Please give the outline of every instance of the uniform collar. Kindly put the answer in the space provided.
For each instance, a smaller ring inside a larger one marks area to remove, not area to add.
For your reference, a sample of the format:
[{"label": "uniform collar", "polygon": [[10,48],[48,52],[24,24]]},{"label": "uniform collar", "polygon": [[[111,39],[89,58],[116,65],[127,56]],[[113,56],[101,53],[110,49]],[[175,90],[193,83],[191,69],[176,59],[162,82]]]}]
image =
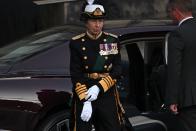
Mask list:
[{"label": "uniform collar", "polygon": [[179,26],[185,21],[194,17],[191,16],[189,17],[187,17],[181,20],[178,25]]},{"label": "uniform collar", "polygon": [[95,40],[99,38],[101,36],[103,32],[99,32],[101,33],[96,37],[95,37],[92,35],[87,31],[86,33],[89,38]]}]

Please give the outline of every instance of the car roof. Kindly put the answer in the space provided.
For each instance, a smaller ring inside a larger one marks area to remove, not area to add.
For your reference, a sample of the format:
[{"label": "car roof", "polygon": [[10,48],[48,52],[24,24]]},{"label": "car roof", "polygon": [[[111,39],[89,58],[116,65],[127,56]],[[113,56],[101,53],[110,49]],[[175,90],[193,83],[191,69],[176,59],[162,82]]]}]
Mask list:
[{"label": "car roof", "polygon": [[148,32],[165,31],[171,31],[175,29],[176,27],[176,25],[172,24],[172,21],[168,20],[150,20],[140,21],[122,20],[117,20],[113,21],[106,21],[105,26],[106,24],[106,28],[105,29],[110,32],[120,36],[120,35],[124,35],[132,33],[141,33]]},{"label": "car roof", "polygon": [[[147,32],[166,31],[171,31],[175,29],[177,25],[173,25],[171,21],[169,20],[147,20],[143,21],[123,20],[113,20],[107,21],[106,19],[104,27],[104,31],[116,34],[116,35],[120,36],[132,33],[142,33]],[[44,35],[59,33],[66,33],[66,35],[65,39],[69,40],[70,39],[76,35],[85,32],[85,24],[81,22],[82,23],[68,24],[70,23],[60,26],[53,27],[35,34],[32,36],[36,37],[38,36],[42,37]]]}]

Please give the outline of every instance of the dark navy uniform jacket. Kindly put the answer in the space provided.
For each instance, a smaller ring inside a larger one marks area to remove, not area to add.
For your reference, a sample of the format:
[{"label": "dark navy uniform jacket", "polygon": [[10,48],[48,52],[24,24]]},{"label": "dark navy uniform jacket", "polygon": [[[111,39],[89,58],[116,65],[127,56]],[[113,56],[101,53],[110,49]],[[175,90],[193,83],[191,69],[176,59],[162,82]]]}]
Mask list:
[{"label": "dark navy uniform jacket", "polygon": [[[108,90],[114,86],[121,73],[121,60],[119,42],[117,36],[114,35],[109,33],[103,32],[102,33],[99,38],[95,39],[93,39],[86,33],[81,34],[72,38],[70,42],[70,49],[71,53],[70,68],[71,75],[74,88],[73,88],[78,97],[83,102],[87,91],[91,86],[96,85],[100,88],[101,93],[107,93]],[[102,74],[105,73],[109,74],[104,77],[96,79],[92,79],[88,77],[89,76],[87,75],[93,73],[98,73]]]},{"label": "dark navy uniform jacket", "polygon": [[196,62],[195,58],[196,54],[196,18],[190,18],[192,19],[188,19],[181,24],[176,30],[170,33],[170,35],[168,39],[168,66],[167,71],[168,75],[167,79],[166,98],[165,97],[166,102],[168,105],[173,104],[178,104],[180,108],[181,107],[186,107],[194,105],[196,105]]}]

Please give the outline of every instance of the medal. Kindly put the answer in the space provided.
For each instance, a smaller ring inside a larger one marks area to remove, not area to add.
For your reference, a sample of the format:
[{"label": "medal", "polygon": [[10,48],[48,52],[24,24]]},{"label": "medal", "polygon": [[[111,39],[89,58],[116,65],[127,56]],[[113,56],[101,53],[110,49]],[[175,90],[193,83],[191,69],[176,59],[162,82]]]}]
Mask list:
[{"label": "medal", "polygon": [[101,56],[105,55],[118,54],[118,48],[117,43],[107,43],[105,44],[100,44],[100,49],[99,53]]}]

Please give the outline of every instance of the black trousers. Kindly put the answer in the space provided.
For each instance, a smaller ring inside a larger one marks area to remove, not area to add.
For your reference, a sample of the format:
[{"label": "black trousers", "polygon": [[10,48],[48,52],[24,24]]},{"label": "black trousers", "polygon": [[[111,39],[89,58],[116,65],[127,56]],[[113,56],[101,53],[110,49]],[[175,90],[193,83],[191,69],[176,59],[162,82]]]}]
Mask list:
[{"label": "black trousers", "polygon": [[117,111],[117,104],[115,99],[114,90],[112,89],[110,90],[108,90],[108,92],[103,94],[102,96],[99,96],[97,100],[92,102],[93,113],[92,114],[91,119],[87,122],[82,121],[82,120],[80,116],[83,108],[83,103],[77,100],[75,102],[75,124],[74,131],[91,131],[92,129],[92,125],[94,125],[96,131],[121,131],[119,119]]},{"label": "black trousers", "polygon": [[182,125],[185,129],[182,130],[185,131],[196,131],[196,106],[189,106],[191,107],[187,107],[180,109],[179,114],[178,116],[180,121]]}]

